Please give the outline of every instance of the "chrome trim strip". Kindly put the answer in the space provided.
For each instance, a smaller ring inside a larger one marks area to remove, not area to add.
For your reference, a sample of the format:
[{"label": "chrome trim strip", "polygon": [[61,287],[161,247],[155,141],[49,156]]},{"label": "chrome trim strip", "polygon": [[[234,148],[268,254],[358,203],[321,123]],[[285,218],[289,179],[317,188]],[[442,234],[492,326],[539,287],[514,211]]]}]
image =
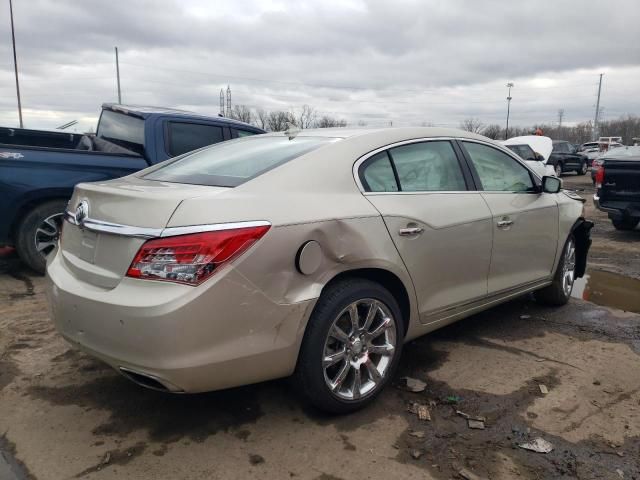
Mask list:
[{"label": "chrome trim strip", "polygon": [[247,221],[243,222],[237,222],[214,224],[209,224],[174,227],[166,227],[159,236],[163,237],[215,231],[220,231],[233,229],[246,228],[265,226],[271,226],[271,223],[267,221]]},{"label": "chrome trim strip", "polygon": [[66,210],[65,215],[65,220],[72,224],[88,230],[100,233],[105,233],[130,237],[149,239],[214,231],[219,231],[242,228],[248,228],[262,226],[271,226],[271,223],[267,221],[253,221],[195,225],[174,227],[159,228],[139,227],[95,220],[87,218],[80,224],[72,212]]}]

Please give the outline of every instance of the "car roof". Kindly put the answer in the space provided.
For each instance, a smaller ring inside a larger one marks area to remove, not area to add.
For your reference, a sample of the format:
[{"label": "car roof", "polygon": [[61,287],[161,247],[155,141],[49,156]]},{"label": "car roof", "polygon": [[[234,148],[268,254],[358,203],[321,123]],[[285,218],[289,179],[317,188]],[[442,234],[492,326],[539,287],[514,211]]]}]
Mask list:
[{"label": "car roof", "polygon": [[322,128],[295,130],[284,132],[272,132],[265,134],[268,136],[277,136],[288,135],[304,137],[315,137],[338,138],[346,139],[353,137],[376,137],[383,136],[387,138],[396,138],[398,141],[421,138],[426,138],[449,137],[458,138],[479,139],[495,143],[493,140],[475,133],[453,128],[429,127],[407,127],[357,128],[339,127],[337,128]]},{"label": "car roof", "polygon": [[262,132],[264,130],[249,124],[228,118],[215,115],[206,115],[184,110],[163,107],[151,106],[129,105],[113,103],[105,103],[101,106],[103,110],[109,110],[137,116],[145,119],[152,116],[161,116],[187,117],[190,119],[199,119],[211,121],[213,120],[230,125],[249,127],[254,130]]},{"label": "car roof", "polygon": [[609,151],[601,157],[602,159],[619,160],[631,160],[635,161],[640,160],[640,146],[622,146]]}]

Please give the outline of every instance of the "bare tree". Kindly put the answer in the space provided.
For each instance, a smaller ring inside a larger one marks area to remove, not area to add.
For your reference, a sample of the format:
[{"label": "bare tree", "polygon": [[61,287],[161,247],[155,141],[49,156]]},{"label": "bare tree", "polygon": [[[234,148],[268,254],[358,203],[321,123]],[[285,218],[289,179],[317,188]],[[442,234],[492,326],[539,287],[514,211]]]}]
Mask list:
[{"label": "bare tree", "polygon": [[468,118],[463,120],[460,124],[460,129],[474,133],[481,133],[484,127],[484,125],[479,119],[475,118]]},{"label": "bare tree", "polygon": [[268,121],[269,113],[265,110],[266,109],[260,108],[256,110],[255,117],[256,125],[262,129],[265,130],[269,129],[268,128]]},{"label": "bare tree", "polygon": [[290,112],[282,111],[273,111],[268,113],[267,121],[268,129],[271,131],[283,131],[287,129],[289,124],[295,124],[295,119]]},{"label": "bare tree", "polygon": [[501,138],[503,131],[502,127],[500,125],[496,124],[490,124],[492,125],[488,125],[481,131],[482,135],[495,140]]},{"label": "bare tree", "polygon": [[295,121],[296,125],[301,129],[305,129],[312,128],[315,122],[317,116],[316,111],[314,108],[306,104],[304,104],[299,114],[295,116]]},{"label": "bare tree", "polygon": [[345,120],[339,119],[334,118],[326,115],[324,115],[316,122],[315,126],[318,128],[346,127],[347,123]]},{"label": "bare tree", "polygon": [[231,118],[245,123],[253,123],[253,114],[250,108],[245,105],[233,105],[231,113]]}]

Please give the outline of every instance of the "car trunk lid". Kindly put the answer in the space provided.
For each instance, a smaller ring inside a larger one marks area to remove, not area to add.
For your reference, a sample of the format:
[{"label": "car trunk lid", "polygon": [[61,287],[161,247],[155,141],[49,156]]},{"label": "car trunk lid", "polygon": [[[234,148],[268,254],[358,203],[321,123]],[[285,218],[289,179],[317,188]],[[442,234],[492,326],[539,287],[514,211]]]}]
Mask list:
[{"label": "car trunk lid", "polygon": [[140,246],[149,238],[159,236],[174,212],[183,200],[204,195],[217,195],[228,188],[179,184],[144,180],[134,176],[120,179],[101,183],[80,184],[76,187],[68,208],[68,220],[64,224],[60,247],[65,266],[79,279],[101,288],[113,288],[121,281]]}]

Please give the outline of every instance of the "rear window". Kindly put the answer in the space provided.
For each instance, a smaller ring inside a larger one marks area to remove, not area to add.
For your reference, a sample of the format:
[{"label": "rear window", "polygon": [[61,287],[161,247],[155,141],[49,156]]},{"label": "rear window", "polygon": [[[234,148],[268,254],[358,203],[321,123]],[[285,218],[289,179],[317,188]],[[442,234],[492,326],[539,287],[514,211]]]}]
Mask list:
[{"label": "rear window", "polygon": [[321,137],[296,137],[290,140],[287,136],[278,136],[266,137],[258,136],[230,142],[224,142],[179,158],[160,167],[145,175],[145,179],[170,182],[214,186],[234,187],[254,178],[267,171],[295,158],[340,139]]},{"label": "rear window", "polygon": [[132,152],[140,155],[144,155],[144,120],[140,118],[108,110],[103,110],[100,119],[97,132],[97,137],[124,148]]}]

